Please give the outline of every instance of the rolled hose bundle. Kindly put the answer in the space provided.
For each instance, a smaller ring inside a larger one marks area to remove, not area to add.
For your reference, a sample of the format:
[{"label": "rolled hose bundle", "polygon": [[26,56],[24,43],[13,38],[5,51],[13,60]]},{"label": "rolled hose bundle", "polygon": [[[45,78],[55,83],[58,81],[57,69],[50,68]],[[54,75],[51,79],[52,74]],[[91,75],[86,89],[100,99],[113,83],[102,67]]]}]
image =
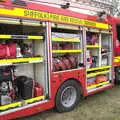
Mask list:
[{"label": "rolled hose bundle", "polygon": [[60,58],[54,58],[53,61],[53,71],[55,71],[66,70],[66,66],[65,65],[62,61],[62,60],[61,56]]},{"label": "rolled hose bundle", "polygon": [[78,62],[77,61],[76,56],[71,55],[67,56],[67,57],[71,64],[72,68],[76,68]]},{"label": "rolled hose bundle", "polygon": [[71,69],[72,67],[72,65],[69,59],[68,58],[64,56],[62,59],[62,60],[65,65],[67,69]]},{"label": "rolled hose bundle", "polygon": [[65,56],[57,57],[53,58],[53,71],[56,71],[67,70],[71,69],[76,68],[78,62],[75,56],[69,55],[63,55]]}]

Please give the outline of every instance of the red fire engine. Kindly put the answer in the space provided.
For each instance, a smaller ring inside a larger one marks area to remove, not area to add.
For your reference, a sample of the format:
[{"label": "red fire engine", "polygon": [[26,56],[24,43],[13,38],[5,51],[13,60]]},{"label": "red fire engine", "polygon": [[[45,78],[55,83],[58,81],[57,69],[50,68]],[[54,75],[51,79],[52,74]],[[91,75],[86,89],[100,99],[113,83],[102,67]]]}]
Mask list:
[{"label": "red fire engine", "polygon": [[0,5],[0,74],[0,120],[6,120],[31,115],[55,107],[58,112],[66,112],[74,109],[78,105],[79,101],[82,97],[88,96],[104,90],[112,88],[115,84],[115,82],[119,82],[119,78],[120,54],[119,52],[120,48],[120,36],[119,32],[120,26],[120,19],[109,16],[104,20],[101,20],[97,17],[79,13],[71,11],[44,5],[28,2],[17,2],[9,0],[1,0]]}]

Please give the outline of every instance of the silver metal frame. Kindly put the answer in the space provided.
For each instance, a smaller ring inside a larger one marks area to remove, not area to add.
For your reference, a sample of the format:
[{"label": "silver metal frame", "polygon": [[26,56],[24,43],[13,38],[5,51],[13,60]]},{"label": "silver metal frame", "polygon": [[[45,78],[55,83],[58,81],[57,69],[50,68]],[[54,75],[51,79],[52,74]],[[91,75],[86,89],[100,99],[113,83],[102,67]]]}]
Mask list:
[{"label": "silver metal frame", "polygon": [[98,66],[100,67],[102,63],[101,62],[102,58],[101,51],[102,44],[101,41],[102,43],[101,38],[101,32],[99,35],[99,46],[100,46],[99,50],[98,54],[99,52],[99,58],[98,63],[99,61],[98,65],[99,64]]},{"label": "silver metal frame", "polygon": [[[83,51],[84,49],[84,64],[86,69],[86,61],[87,63],[86,58],[86,50],[87,52],[86,44],[87,46],[86,39],[87,39],[86,34],[86,27],[83,27],[83,45],[84,43],[83,47],[84,45]],[[87,78],[86,76],[86,80],[85,87],[87,91]],[[87,75],[87,70],[86,73]]]},{"label": "silver metal frame", "polygon": [[51,79],[52,65],[52,49],[51,36],[51,23],[50,22],[46,22],[47,28],[46,27],[47,31],[46,38],[47,43],[46,41],[47,56],[47,58],[48,62],[47,60],[48,66],[47,65],[48,74],[46,76],[48,77],[46,78],[48,82],[47,84],[46,82],[46,87],[48,87],[49,94],[49,98],[51,98]]}]

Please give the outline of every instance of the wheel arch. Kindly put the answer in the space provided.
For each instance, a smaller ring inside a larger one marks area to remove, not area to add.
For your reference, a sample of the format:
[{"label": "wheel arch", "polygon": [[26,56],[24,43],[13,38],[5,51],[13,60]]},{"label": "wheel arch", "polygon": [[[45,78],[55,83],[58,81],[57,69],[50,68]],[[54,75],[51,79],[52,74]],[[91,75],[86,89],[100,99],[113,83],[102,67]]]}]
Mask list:
[{"label": "wheel arch", "polygon": [[[78,97],[79,96],[77,99],[81,100],[79,99],[82,98],[83,95],[82,90],[82,85],[80,81],[76,79],[72,78],[70,78],[66,80],[62,82],[62,83],[57,90],[55,97],[55,103],[55,108],[59,108],[57,106],[60,104],[56,104],[59,102],[56,102],[56,101],[60,100],[58,98],[60,97],[57,97],[61,94],[59,94],[64,85],[67,84],[69,84],[69,82],[70,80],[70,83],[73,82],[75,82],[74,86],[76,83],[76,86],[77,84],[76,89],[79,90],[78,93],[79,93]],[[79,104],[77,103],[78,101],[72,106],[76,106],[76,103]],[[60,112],[59,109],[58,111]],[[78,87],[77,88],[77,86],[78,86]],[[59,92],[59,90],[60,90],[60,91]],[[81,96],[82,97],[80,97],[80,96]],[[60,107],[61,106],[59,106],[59,107]],[[70,109],[71,109],[71,108],[70,107]],[[68,111],[69,111],[69,110],[68,109]],[[67,82],[68,82],[68,83],[67,83]],[[79,88],[79,89],[78,89],[78,88]]]},{"label": "wheel arch", "polygon": [[70,81],[75,81],[77,84],[78,82],[78,84],[81,88],[82,90],[82,82],[79,80],[74,78],[70,78],[66,80],[59,86],[61,86],[66,82],[72,80]]},{"label": "wheel arch", "polygon": [[66,82],[70,81],[74,81],[74,82],[78,83],[79,87],[80,85],[81,90],[81,94],[83,97],[83,89],[81,81],[77,79],[73,78],[69,78],[69,79],[63,81],[59,87],[56,92],[55,98],[55,100],[58,92],[58,91],[62,85]]}]

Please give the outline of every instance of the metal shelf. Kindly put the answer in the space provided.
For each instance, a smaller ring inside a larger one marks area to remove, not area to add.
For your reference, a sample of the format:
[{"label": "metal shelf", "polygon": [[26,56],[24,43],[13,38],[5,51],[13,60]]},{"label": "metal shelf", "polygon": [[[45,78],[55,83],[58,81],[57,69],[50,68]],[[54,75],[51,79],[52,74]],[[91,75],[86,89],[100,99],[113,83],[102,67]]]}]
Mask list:
[{"label": "metal shelf", "polygon": [[55,42],[55,41],[58,42],[78,42],[76,43],[80,42],[80,39],[78,38],[59,38],[55,37],[57,38],[52,38],[52,41]]},{"label": "metal shelf", "polygon": [[78,53],[82,52],[82,50],[52,50],[52,53]]},{"label": "metal shelf", "polygon": [[22,64],[26,63],[24,64],[33,63],[38,63],[43,62],[43,57],[35,57],[31,58],[22,58],[8,59],[4,59],[0,60],[0,66],[9,65],[21,64],[24,63]]},{"label": "metal shelf", "polygon": [[88,72],[98,70],[102,70],[111,68],[113,66],[101,66],[103,67],[91,68],[85,70]]},{"label": "metal shelf", "polygon": [[90,49],[95,48],[101,48],[101,46],[97,45],[86,45],[86,48],[92,48]]},{"label": "metal shelf", "polygon": [[105,71],[100,72],[96,72],[88,74],[87,73],[87,77],[93,77],[97,75],[105,74],[111,72],[111,70],[107,70]]},{"label": "metal shelf", "polygon": [[111,82],[107,81],[105,82],[104,82],[97,84],[92,85],[88,87],[87,86],[87,90],[92,89],[103,86],[104,85],[109,84]]},{"label": "metal shelf", "polygon": [[45,98],[45,96],[38,96],[40,97],[36,97],[31,99],[26,100],[22,100],[19,102],[12,103],[7,105],[0,106],[0,111],[1,111],[14,108],[23,106],[23,104],[27,105],[27,104],[35,102],[42,100],[46,99]]},{"label": "metal shelf", "polygon": [[42,40],[43,38],[43,36],[39,36],[25,35],[10,35],[2,34],[1,36],[0,34],[0,39],[29,39],[38,40]]}]

